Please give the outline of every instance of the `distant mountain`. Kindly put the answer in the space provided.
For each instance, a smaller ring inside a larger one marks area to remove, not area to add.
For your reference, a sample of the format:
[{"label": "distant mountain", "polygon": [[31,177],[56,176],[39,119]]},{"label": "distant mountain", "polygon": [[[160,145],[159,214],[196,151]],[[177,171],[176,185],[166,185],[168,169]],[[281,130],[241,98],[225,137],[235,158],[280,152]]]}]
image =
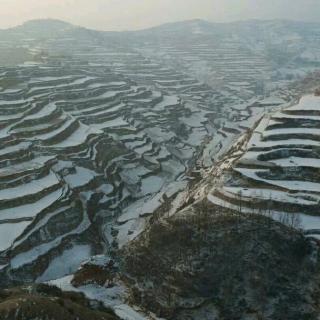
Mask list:
[{"label": "distant mountain", "polygon": [[16,41],[20,39],[34,39],[39,40],[51,38],[56,38],[70,34],[71,34],[78,30],[85,30],[85,28],[75,26],[66,22],[58,20],[50,19],[40,19],[38,20],[33,20],[23,23],[22,25],[7,29],[0,30],[0,38],[2,39],[4,38],[10,41]]},{"label": "distant mountain", "polygon": [[169,23],[168,23],[138,31],[135,33],[146,33],[169,32],[177,32],[190,33],[190,31],[193,33],[197,34],[202,33],[210,33],[216,31],[214,30],[218,28],[223,24],[215,23],[199,19],[194,19],[196,20],[191,20]]},{"label": "distant mountain", "polygon": [[164,24],[143,30],[135,31],[118,32],[91,30],[80,26],[76,26],[60,20],[48,19],[39,19],[26,22],[19,26],[3,30],[0,30],[0,39],[12,42],[22,39],[36,39],[41,40],[51,38],[76,38],[80,37],[86,40],[103,37],[109,41],[112,40],[125,43],[140,41],[157,42],[161,39],[166,42],[171,41],[183,41],[205,39],[213,40],[224,39],[237,38],[242,41],[247,41],[251,42],[262,41],[278,44],[280,42],[300,39],[305,40],[312,40],[320,38],[320,23],[301,22],[284,20],[252,20],[227,23],[216,23],[198,19]]},{"label": "distant mountain", "polygon": [[134,32],[137,35],[142,35],[147,36],[149,35],[165,37],[169,35],[175,37],[180,37],[181,35],[189,37],[210,36],[229,36],[234,34],[239,35],[244,35],[256,38],[267,37],[265,36],[277,34],[280,36],[290,33],[300,36],[309,36],[311,34],[320,34],[320,23],[315,23],[285,20],[250,20],[227,23],[216,23],[198,19],[195,20],[191,20],[165,24],[151,28]]},{"label": "distant mountain", "polygon": [[18,30],[22,29],[25,31],[41,31],[45,28],[48,31],[64,31],[76,28],[77,27],[71,24],[60,20],[52,19],[37,19],[35,20],[31,20],[26,22],[19,26],[11,28],[11,30]]}]

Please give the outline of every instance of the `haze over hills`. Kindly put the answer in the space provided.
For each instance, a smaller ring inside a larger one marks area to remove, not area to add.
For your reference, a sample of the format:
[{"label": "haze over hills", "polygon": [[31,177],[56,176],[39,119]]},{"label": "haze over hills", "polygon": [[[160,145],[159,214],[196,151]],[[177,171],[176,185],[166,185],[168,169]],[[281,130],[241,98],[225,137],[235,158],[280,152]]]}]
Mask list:
[{"label": "haze over hills", "polygon": [[[258,206],[272,198],[273,210],[290,202],[287,212],[314,216],[316,230],[313,235],[319,233],[317,212],[319,203],[317,190],[302,190],[308,181],[316,189],[319,181],[301,163],[306,158],[311,159],[317,169],[318,151],[312,148],[318,143],[317,118],[319,100],[315,99],[309,112],[291,106],[297,104],[301,94],[317,86],[317,77],[309,79],[320,66],[320,24],[288,21],[254,21],[220,24],[199,20],[180,22],[134,32],[107,32],[90,30],[56,20],[36,20],[0,32],[0,234],[1,284],[8,285],[57,280],[74,273],[82,262],[97,254],[115,256],[133,240],[143,239],[155,217],[171,215],[190,205],[199,201],[231,210],[239,206],[238,191],[242,189],[246,203],[255,198],[249,189],[259,189],[264,197],[258,196]],[[305,182],[298,189],[288,186],[292,180],[299,184],[299,174]],[[292,138],[301,140],[299,145],[286,145]],[[113,293],[118,304],[123,302],[118,291]],[[246,144],[238,144],[240,136],[245,137]],[[298,200],[306,205],[294,206],[293,202]],[[310,130],[310,136],[305,135],[304,130]]]}]

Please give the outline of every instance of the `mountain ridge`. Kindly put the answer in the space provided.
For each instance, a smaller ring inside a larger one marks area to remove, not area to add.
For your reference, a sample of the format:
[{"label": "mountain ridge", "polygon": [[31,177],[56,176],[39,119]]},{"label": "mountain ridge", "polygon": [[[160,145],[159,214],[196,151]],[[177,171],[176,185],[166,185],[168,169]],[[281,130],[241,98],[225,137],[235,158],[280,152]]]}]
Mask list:
[{"label": "mountain ridge", "polygon": [[255,24],[278,23],[291,24],[316,25],[320,25],[320,23],[315,21],[313,22],[300,20],[280,19],[256,19],[238,20],[227,22],[216,22],[204,19],[199,18],[183,20],[179,21],[168,22],[148,27],[135,30],[123,30],[119,31],[113,30],[103,30],[94,28],[90,28],[85,26],[74,24],[70,22],[64,20],[51,18],[46,18],[42,19],[35,19],[27,20],[20,24],[7,28],[1,28],[0,31],[11,31],[18,28],[33,27],[38,25],[42,26],[45,24],[50,24],[53,26],[60,26],[76,28],[106,33],[136,33],[148,31],[153,31],[159,29],[171,27],[184,26],[197,23],[203,26],[217,27],[226,26],[233,26],[242,25]]},{"label": "mountain ridge", "polygon": [[63,20],[58,19],[54,19],[48,18],[50,19],[33,19],[25,21],[22,23],[8,28],[4,28],[0,29],[2,31],[8,31],[13,30],[19,28],[28,28],[38,26],[40,26],[44,24],[49,24],[57,26],[71,27],[77,27],[77,26],[71,23],[67,22]]}]

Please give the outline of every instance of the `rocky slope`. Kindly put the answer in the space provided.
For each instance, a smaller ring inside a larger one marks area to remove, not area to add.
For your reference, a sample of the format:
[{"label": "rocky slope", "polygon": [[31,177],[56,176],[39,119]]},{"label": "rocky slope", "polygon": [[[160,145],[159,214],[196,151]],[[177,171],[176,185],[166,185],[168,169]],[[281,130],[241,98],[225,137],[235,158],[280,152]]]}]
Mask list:
[{"label": "rocky slope", "polygon": [[[320,244],[317,240],[308,238],[291,226],[276,222],[271,218],[260,215],[235,213],[210,204],[204,199],[180,211],[170,218],[164,216],[151,224],[139,237],[123,248],[114,260],[100,257],[84,265],[74,276],[69,285],[74,285],[73,290],[80,290],[90,296],[95,292],[100,297],[105,297],[103,301],[112,304],[112,295],[120,284],[126,288],[125,298],[127,303],[140,309],[140,315],[127,319],[144,319],[142,313],[146,314],[148,319],[185,319],[221,320],[242,319],[291,319],[318,319],[320,292],[319,254]],[[66,280],[58,280],[53,283],[66,285]]]},{"label": "rocky slope", "polygon": [[131,302],[154,312],[167,319],[293,319],[317,319],[320,311],[318,306],[320,285],[319,262],[319,243],[307,239],[299,232],[261,216],[237,215],[219,211],[219,207],[205,207],[199,202],[196,206],[186,209],[173,217],[153,224],[148,231],[130,245],[125,251],[124,266],[131,292],[130,296]]}]

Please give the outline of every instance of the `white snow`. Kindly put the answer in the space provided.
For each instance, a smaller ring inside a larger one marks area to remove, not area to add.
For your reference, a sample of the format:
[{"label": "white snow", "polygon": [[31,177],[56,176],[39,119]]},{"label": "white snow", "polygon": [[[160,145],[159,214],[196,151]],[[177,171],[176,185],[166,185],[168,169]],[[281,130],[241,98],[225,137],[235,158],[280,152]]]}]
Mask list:
[{"label": "white snow", "polygon": [[146,318],[134,310],[133,308],[126,304],[122,304],[114,307],[115,314],[123,320],[146,320]]},{"label": "white snow", "polygon": [[42,282],[57,279],[75,272],[78,269],[82,262],[86,261],[91,255],[91,247],[88,245],[75,245],[70,249],[65,250],[60,256],[55,258],[50,262],[49,266],[41,276],[37,278],[37,282]]},{"label": "white snow", "polygon": [[[62,235],[51,241],[47,243],[43,243],[38,246],[32,248],[26,252],[22,252],[15,256],[10,262],[11,268],[14,269],[20,268],[20,267],[33,261],[53,248],[59,245],[64,238],[71,235],[75,234],[79,234],[85,231],[91,224],[86,214],[85,214],[82,222],[73,230],[68,233]],[[43,222],[36,227],[38,228],[45,223]],[[48,216],[46,220],[50,218]]]},{"label": "white snow", "polygon": [[80,123],[80,125],[78,129],[71,134],[71,135],[61,142],[56,144],[52,145],[52,147],[59,148],[65,148],[77,146],[83,144],[87,139],[89,135],[103,133],[99,130],[96,130],[91,127],[89,127]]},{"label": "white snow", "polygon": [[49,116],[49,115],[53,113],[57,108],[55,103],[48,103],[50,104],[46,105],[38,112],[25,117],[24,120],[34,120]]},{"label": "white snow", "polygon": [[39,200],[35,202],[11,208],[0,210],[0,220],[10,219],[29,218],[34,217],[42,211],[60,198],[63,192],[62,188],[57,190],[45,196]]},{"label": "white snow", "polygon": [[[71,283],[73,276],[69,275],[59,279],[53,280],[48,282],[49,284],[54,285],[65,291],[69,291],[82,292],[88,299],[95,300],[102,302],[106,307],[111,307],[119,318],[123,320],[145,320],[150,319],[149,317],[144,315],[140,312],[132,307],[124,303],[125,296],[126,292],[125,286],[121,283],[117,283],[111,288],[106,288],[101,286],[95,285],[88,285],[82,286],[78,288],[73,287]],[[159,319],[155,317],[151,318],[155,320]]]},{"label": "white snow", "polygon": [[31,143],[29,142],[22,142],[15,145],[9,146],[2,149],[0,149],[0,156],[8,155],[9,154],[20,151],[25,150],[27,150],[31,145]]},{"label": "white snow", "polygon": [[16,187],[4,189],[0,190],[0,200],[8,200],[18,198],[16,197],[22,198],[22,197],[38,193],[48,188],[58,184],[59,182],[58,178],[57,177],[54,173],[51,172],[46,176],[37,180],[32,180],[31,182],[23,184]]},{"label": "white snow", "polygon": [[269,184],[285,188],[288,190],[299,191],[304,191],[319,192],[320,188],[320,183],[304,181],[302,180],[269,180],[261,177],[257,175],[258,172],[262,173],[263,172],[268,172],[267,170],[259,169],[236,168],[234,168],[234,169],[234,170],[249,178],[253,179],[253,180],[265,182]]},{"label": "white snow", "polygon": [[29,221],[22,221],[24,222],[14,223],[8,223],[0,224],[0,251],[2,251],[8,249],[12,244],[17,237],[20,236],[25,229],[31,222]]},{"label": "white snow", "polygon": [[49,161],[55,158],[54,156],[40,156],[36,158],[29,161],[24,162],[13,165],[7,166],[9,167],[0,168],[0,177],[4,177],[13,174],[21,172],[23,172],[27,173],[28,171],[32,171],[41,168]]},{"label": "white snow", "polygon": [[[304,230],[320,230],[320,216],[312,216],[298,212],[294,213],[299,217],[301,226],[300,227]],[[211,194],[210,193],[207,197],[210,202],[216,205],[234,210],[238,212],[239,209],[239,205],[234,205],[223,200]],[[285,212],[281,211],[271,210],[270,215],[273,219],[282,221],[281,220],[282,217],[284,213]],[[244,203],[241,209],[243,213],[257,213],[257,211],[255,211],[251,208],[246,207]]]},{"label": "white snow", "polygon": [[95,172],[86,168],[80,167],[76,167],[76,173],[65,176],[64,179],[68,185],[72,188],[77,188],[85,185],[92,181],[97,175]]},{"label": "white snow", "polygon": [[301,98],[298,104],[287,109],[290,111],[298,111],[302,110],[307,111],[311,111],[315,110],[316,111],[320,111],[320,98],[319,96],[311,95],[306,95]]}]

